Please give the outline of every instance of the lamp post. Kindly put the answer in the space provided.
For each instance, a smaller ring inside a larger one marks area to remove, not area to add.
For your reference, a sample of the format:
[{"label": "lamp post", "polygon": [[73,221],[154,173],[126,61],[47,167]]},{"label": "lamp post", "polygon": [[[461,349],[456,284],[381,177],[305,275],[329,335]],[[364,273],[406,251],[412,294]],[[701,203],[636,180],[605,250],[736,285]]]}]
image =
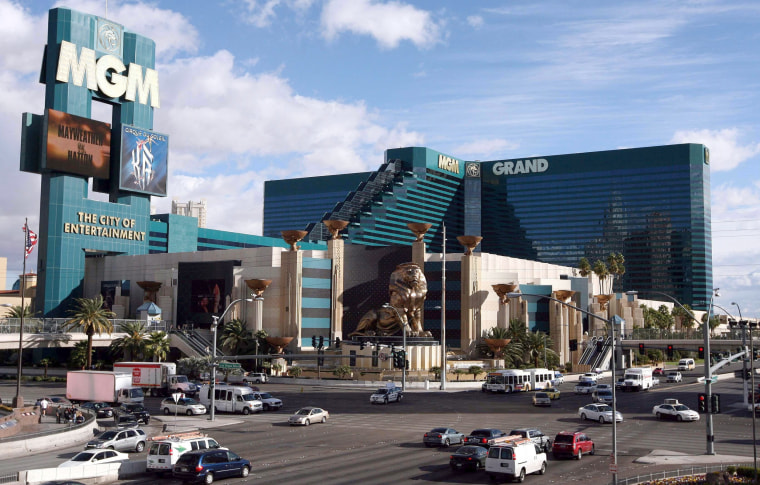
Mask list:
[{"label": "lamp post", "polygon": [[[615,380],[616,368],[615,333],[614,328],[616,324],[615,319],[622,321],[618,316],[611,319],[607,319],[595,314],[550,296],[544,295],[524,293],[508,293],[507,298],[513,298],[529,296],[551,300],[556,302],[592,317],[599,319],[610,325],[610,333],[612,344],[612,379]],[[616,405],[616,396],[615,387],[613,384],[612,389],[612,468],[612,484],[617,485],[617,446],[616,423],[617,414]]]},{"label": "lamp post", "polygon": [[[706,399],[709,406],[711,403],[711,390],[712,378],[710,364],[710,350],[709,346],[710,340],[710,318],[712,311],[714,297],[720,296],[718,287],[712,290],[707,316],[707,320],[703,326],[704,350],[705,355],[704,374]],[[715,455],[713,428],[712,413],[708,412],[706,418],[706,454],[711,455]],[[656,291],[648,290],[645,292],[653,294],[664,296],[675,303],[690,316],[695,323],[700,323],[691,311],[687,310],[678,300],[668,294]],[[625,294],[632,295],[637,295],[638,291],[629,291]]]},{"label": "lamp post", "polygon": [[[749,329],[750,335],[750,363],[751,385],[751,402],[752,424],[753,446],[753,463],[754,483],[757,483],[757,453],[756,430],[755,390],[755,386],[754,377],[755,373],[754,364],[754,350],[752,328],[749,323],[749,321],[743,321],[740,307],[738,303],[732,302],[731,304],[737,307],[739,315],[739,323],[743,330],[743,337],[744,335],[744,330]],[[746,360],[745,362],[744,368],[746,376]],[[746,350],[746,342],[742,342],[745,346],[745,352]],[[744,381],[746,387],[746,377]],[[745,391],[745,397],[747,394]]]},{"label": "lamp post", "polygon": [[447,357],[446,342],[446,270],[446,227],[443,223],[442,270],[442,284],[441,315],[441,340],[442,366],[440,385],[440,390],[446,390]]},{"label": "lamp post", "polygon": [[[746,328],[741,321],[741,312],[738,322],[736,319],[730,312],[718,304],[712,305],[724,311],[729,318],[729,327],[733,328],[737,323],[742,332],[742,348],[745,353],[745,358],[747,353],[746,338]],[[746,376],[747,366],[746,360],[742,359],[742,374],[743,392],[744,396],[743,399],[745,407],[748,406],[748,400],[747,393],[748,393]]]},{"label": "lamp post", "polygon": [[406,333],[406,322],[402,319],[400,314],[398,310],[393,306],[388,303],[381,305],[385,308],[389,308],[393,310],[402,326],[402,332],[403,338],[402,343],[404,356],[404,360],[402,368],[402,392],[405,391],[406,381],[406,362],[407,356]]},{"label": "lamp post", "polygon": [[[24,402],[20,392],[22,375],[22,361],[23,339],[24,309],[23,297],[25,289],[25,275],[23,275],[21,282],[22,304],[21,306],[19,328],[19,345],[18,350],[17,371],[16,394],[12,403],[15,408],[22,407],[24,406]],[[13,307],[13,304],[5,303],[0,306],[5,307]]]},{"label": "lamp post", "polygon": [[217,348],[217,328],[220,321],[222,321],[228,310],[235,304],[241,301],[253,302],[253,298],[241,298],[234,300],[228,305],[220,316],[212,315],[212,329],[213,333],[212,352],[212,371],[210,388],[211,400],[211,405],[210,420],[215,421],[215,396],[216,372],[217,364],[216,360]]}]

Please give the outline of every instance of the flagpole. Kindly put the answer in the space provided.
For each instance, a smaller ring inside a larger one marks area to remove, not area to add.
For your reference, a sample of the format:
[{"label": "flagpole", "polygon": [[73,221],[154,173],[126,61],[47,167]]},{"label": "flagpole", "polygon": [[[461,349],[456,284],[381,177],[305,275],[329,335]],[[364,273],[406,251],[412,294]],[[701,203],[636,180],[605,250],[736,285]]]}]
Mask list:
[{"label": "flagpole", "polygon": [[24,233],[24,245],[22,272],[20,281],[21,303],[19,334],[19,344],[18,353],[17,374],[16,393],[13,403],[13,408],[19,408],[24,406],[24,401],[21,395],[22,363],[23,335],[23,331],[25,307],[25,292],[26,266],[28,234],[28,218],[25,218]]}]

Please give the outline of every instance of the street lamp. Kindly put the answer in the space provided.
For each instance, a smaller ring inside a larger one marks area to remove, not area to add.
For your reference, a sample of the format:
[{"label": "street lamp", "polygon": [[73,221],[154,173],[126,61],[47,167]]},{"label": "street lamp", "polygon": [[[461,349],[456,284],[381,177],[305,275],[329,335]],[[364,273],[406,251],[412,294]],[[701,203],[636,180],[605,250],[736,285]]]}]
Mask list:
[{"label": "street lamp", "polygon": [[[544,298],[561,304],[587,315],[603,321],[611,327],[610,335],[612,343],[612,376],[613,382],[616,378],[616,362],[615,339],[615,333],[614,329],[617,321],[622,323],[622,319],[616,316],[610,319],[605,318],[550,296],[537,294],[521,293],[508,293],[506,297],[511,298],[530,296],[540,298]],[[617,485],[617,451],[616,420],[617,416],[616,403],[616,395],[615,386],[612,385],[612,466],[612,484]]]},{"label": "street lamp", "polygon": [[[23,407],[24,403],[23,398],[20,391],[21,387],[22,371],[22,361],[23,339],[24,309],[23,299],[25,276],[21,283],[22,302],[20,314],[19,331],[19,345],[18,349],[17,372],[16,394],[12,404],[14,408]],[[2,303],[0,306],[5,307],[13,307],[13,305],[8,303]]]},{"label": "street lamp", "polygon": [[444,223],[443,226],[442,267],[442,284],[441,315],[441,340],[442,366],[440,385],[440,390],[446,390],[447,357],[446,342],[446,277],[446,227]]},{"label": "street lamp", "polygon": [[212,315],[212,329],[213,333],[212,352],[212,371],[210,388],[211,400],[211,407],[210,420],[215,421],[215,396],[216,372],[217,364],[216,360],[217,346],[217,328],[220,321],[222,321],[228,310],[235,304],[241,301],[253,302],[253,298],[241,298],[234,300],[228,305],[220,316]]},{"label": "street lamp", "polygon": [[407,356],[406,333],[406,322],[402,319],[400,314],[398,310],[393,306],[388,303],[382,305],[383,308],[389,308],[393,310],[397,317],[402,327],[403,340],[402,343],[404,355],[404,360],[402,368],[402,392],[405,391],[406,381],[406,362]]},{"label": "street lamp", "polygon": [[[736,319],[730,312],[718,304],[712,305],[724,311],[729,318],[729,327],[733,328],[733,324],[738,324],[742,332],[742,347],[746,357],[747,350],[746,343],[746,328],[741,321],[741,312],[738,322]],[[746,360],[742,359],[742,371],[743,395],[744,393],[743,401],[745,408],[748,404],[747,390],[747,381],[745,377],[747,369]]]},{"label": "street lamp", "polygon": [[[706,399],[709,406],[711,403],[711,390],[712,378],[710,364],[710,319],[712,311],[714,297],[720,297],[719,288],[714,288],[712,291],[707,315],[707,319],[703,326],[704,350],[705,357],[704,374]],[[715,455],[713,428],[712,413],[708,412],[706,418],[706,454],[711,455]],[[678,300],[668,294],[656,291],[648,290],[645,292],[663,296],[669,299],[675,303],[693,319],[695,323],[700,323],[691,311],[687,310]],[[638,291],[629,291],[625,294],[632,295],[636,295]]]},{"label": "street lamp", "polygon": [[[753,464],[754,482],[757,483],[757,452],[756,429],[755,391],[755,386],[754,377],[755,373],[754,364],[754,350],[752,328],[749,323],[749,321],[743,321],[739,304],[735,302],[730,303],[737,307],[739,315],[739,323],[743,330],[743,337],[745,329],[749,328],[750,334],[750,361],[751,383],[751,403],[752,423],[753,445]],[[746,371],[746,360],[744,367]],[[746,387],[746,376],[744,381]],[[744,343],[745,347],[746,352],[746,343]]]}]

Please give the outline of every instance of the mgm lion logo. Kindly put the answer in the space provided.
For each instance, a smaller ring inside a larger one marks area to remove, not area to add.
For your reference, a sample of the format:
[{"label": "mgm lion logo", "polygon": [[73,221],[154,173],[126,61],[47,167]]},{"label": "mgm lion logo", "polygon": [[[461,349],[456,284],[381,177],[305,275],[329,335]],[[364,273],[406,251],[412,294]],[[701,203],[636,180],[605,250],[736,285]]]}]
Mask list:
[{"label": "mgm lion logo", "polygon": [[[409,328],[408,335],[418,337],[428,337],[432,334],[423,330],[422,326],[422,311],[427,292],[427,284],[426,279],[420,267],[414,263],[404,263],[397,266],[391,275],[389,285],[389,291],[390,305],[398,311],[398,317],[393,309],[383,307],[368,311],[361,319],[355,332],[348,336],[386,336],[395,334],[402,328],[402,324],[407,324]],[[402,320],[398,319],[399,315]]]}]

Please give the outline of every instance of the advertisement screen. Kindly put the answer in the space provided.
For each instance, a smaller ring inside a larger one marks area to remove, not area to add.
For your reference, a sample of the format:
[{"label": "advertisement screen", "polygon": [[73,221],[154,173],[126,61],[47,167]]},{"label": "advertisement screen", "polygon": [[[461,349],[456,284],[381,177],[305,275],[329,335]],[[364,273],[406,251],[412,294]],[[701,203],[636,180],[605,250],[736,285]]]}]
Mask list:
[{"label": "advertisement screen", "polygon": [[208,279],[206,280],[193,280],[191,283],[191,311],[194,313],[218,313],[224,310],[223,305],[223,299],[225,283],[225,279]]},{"label": "advertisement screen", "polygon": [[121,155],[120,190],[144,193],[159,196],[166,196],[167,190],[168,156],[168,135],[161,134],[127,125],[123,125],[121,134],[122,144]]},{"label": "advertisement screen", "polygon": [[43,167],[52,170],[102,179],[109,179],[110,158],[111,126],[112,125],[50,109],[47,113],[47,128],[46,155],[43,162]]}]

